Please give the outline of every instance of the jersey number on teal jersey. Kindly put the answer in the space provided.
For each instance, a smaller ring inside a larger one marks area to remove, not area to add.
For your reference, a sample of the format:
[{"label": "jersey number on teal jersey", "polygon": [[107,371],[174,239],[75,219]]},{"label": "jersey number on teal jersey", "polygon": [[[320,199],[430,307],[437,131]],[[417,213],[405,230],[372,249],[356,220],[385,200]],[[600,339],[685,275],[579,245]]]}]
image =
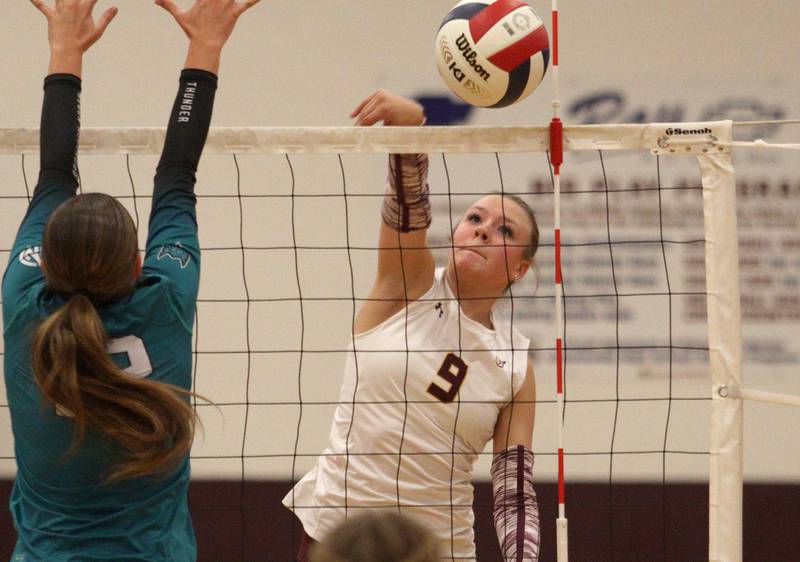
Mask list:
[{"label": "jersey number on teal jersey", "polygon": [[124,367],[123,371],[136,378],[144,378],[150,375],[153,371],[151,361],[144,344],[143,340],[136,336],[131,335],[120,338],[112,339],[108,346],[108,353],[111,355],[127,355],[128,366]]},{"label": "jersey number on teal jersey", "polygon": [[[110,340],[107,350],[110,355],[114,356],[126,355],[128,366],[122,368],[124,372],[136,378],[144,378],[150,375],[153,371],[151,361],[144,344],[143,340],[136,336],[131,335]],[[55,404],[56,415],[64,417],[74,417],[74,415],[62,406]]]}]

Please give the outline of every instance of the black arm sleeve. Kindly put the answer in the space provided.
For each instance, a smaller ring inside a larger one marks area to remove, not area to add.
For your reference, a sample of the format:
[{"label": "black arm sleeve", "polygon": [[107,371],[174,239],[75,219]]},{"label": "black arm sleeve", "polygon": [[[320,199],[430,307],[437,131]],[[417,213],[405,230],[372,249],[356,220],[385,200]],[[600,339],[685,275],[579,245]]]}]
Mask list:
[{"label": "black arm sleeve", "polygon": [[[209,129],[217,83],[217,77],[213,73],[196,69],[184,69],[181,74],[179,90],[169,120],[164,147],[157,170],[157,176],[168,173],[170,170],[184,176],[189,175],[193,186],[194,177]],[[156,181],[157,186],[162,182]]]},{"label": "black arm sleeve", "polygon": [[181,308],[187,314],[193,314],[199,278],[200,248],[197,233],[195,185],[197,168],[208,133],[218,78],[213,74],[202,70],[186,69],[181,73],[179,90],[169,120],[163,152],[156,171],[145,261],[145,270],[158,272],[172,279],[181,299]]},{"label": "black arm sleeve", "polygon": [[71,74],[53,74],[45,78],[44,93],[40,132],[40,167],[39,186],[47,180],[76,189],[78,184],[77,152],[80,124],[80,104],[81,78]]}]

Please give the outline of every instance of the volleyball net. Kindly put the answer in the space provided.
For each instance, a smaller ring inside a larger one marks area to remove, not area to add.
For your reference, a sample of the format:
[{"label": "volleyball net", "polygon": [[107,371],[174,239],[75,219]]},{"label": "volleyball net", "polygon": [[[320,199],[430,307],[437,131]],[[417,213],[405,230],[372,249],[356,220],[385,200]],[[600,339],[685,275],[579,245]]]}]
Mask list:
[{"label": "volleyball net", "polygon": [[[731,158],[731,122],[564,127],[565,162],[559,195],[555,198],[546,127],[501,127],[212,129],[201,164],[197,189],[203,264],[195,330],[194,390],[215,404],[196,403],[203,426],[192,451],[194,478],[298,481],[326,446],[356,311],[369,292],[376,268],[379,213],[386,173],[386,153],[431,153],[430,182],[434,219],[428,240],[442,266],[448,257],[451,227],[479,196],[498,191],[522,196],[535,209],[542,238],[533,273],[497,303],[530,340],[538,393],[535,438],[535,482],[559,479],[559,449],[563,448],[567,517],[570,481],[608,482],[613,503],[614,483],[629,481],[681,482],[710,481],[710,559],[736,560],[741,558],[742,482],[741,354],[735,181]],[[81,189],[110,193],[122,201],[136,219],[143,248],[152,191],[152,177],[164,137],[163,129],[85,129],[80,136]],[[0,130],[0,260],[7,261],[16,228],[24,212],[38,173],[38,130]],[[15,470],[8,408],[4,394],[0,398],[0,467],[9,478]],[[475,479],[487,479],[492,450],[485,450],[476,465]],[[561,354],[564,409],[557,407],[557,355]],[[555,250],[554,215],[560,211],[560,251]],[[555,290],[556,256],[560,257],[561,290]]]}]

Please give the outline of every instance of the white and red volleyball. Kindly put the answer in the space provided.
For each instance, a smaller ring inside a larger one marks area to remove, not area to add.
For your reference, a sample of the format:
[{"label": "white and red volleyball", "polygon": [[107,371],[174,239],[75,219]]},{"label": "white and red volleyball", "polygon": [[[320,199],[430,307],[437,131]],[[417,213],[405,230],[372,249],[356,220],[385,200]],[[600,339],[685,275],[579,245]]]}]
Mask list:
[{"label": "white and red volleyball", "polygon": [[462,0],[452,9],[443,20],[436,39],[436,59],[439,72],[452,92],[466,102],[475,106],[496,108],[508,106],[525,98],[541,83],[549,63],[549,40],[547,31],[542,21],[527,3],[521,0]]}]

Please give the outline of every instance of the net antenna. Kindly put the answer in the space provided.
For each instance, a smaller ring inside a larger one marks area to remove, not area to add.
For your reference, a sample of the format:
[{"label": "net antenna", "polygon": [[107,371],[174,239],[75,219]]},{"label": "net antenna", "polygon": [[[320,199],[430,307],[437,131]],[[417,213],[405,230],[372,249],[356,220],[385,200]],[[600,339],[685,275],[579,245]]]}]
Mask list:
[{"label": "net antenna", "polygon": [[555,284],[556,352],[557,411],[558,481],[558,516],[556,524],[557,556],[558,562],[568,562],[568,525],[565,508],[564,446],[563,442],[564,424],[563,343],[564,326],[563,317],[563,296],[561,258],[561,220],[560,197],[561,192],[560,171],[563,160],[563,125],[560,119],[560,110],[558,0],[552,0],[552,46],[553,56],[552,73],[553,95],[553,116],[549,128],[550,156],[554,185],[554,250]]}]

